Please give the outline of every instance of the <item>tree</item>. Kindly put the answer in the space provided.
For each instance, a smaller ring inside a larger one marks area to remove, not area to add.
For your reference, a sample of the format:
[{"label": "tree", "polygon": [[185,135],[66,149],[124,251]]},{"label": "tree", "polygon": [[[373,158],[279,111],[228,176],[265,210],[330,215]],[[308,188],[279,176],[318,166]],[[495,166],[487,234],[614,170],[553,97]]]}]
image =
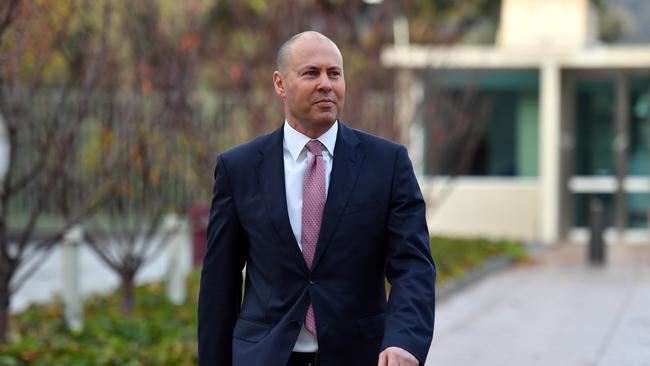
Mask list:
[{"label": "tree", "polygon": [[[189,198],[174,188],[186,186],[184,181],[191,172],[188,167],[191,157],[187,150],[195,145],[186,143],[192,138],[190,132],[201,132],[191,128],[195,122],[190,104],[193,90],[198,37],[195,26],[201,23],[197,19],[198,9],[191,4],[175,3],[170,10],[171,3],[155,0],[148,0],[135,3],[105,1],[106,6],[115,5],[115,19],[100,32],[115,32],[114,45],[124,47],[125,57],[115,63],[124,76],[120,88],[107,88],[105,96],[110,102],[111,115],[126,116],[126,118],[98,121],[98,130],[111,136],[105,147],[107,152],[116,156],[118,163],[112,175],[118,187],[109,204],[86,225],[86,239],[92,249],[107,266],[120,277],[123,310],[126,314],[132,314],[134,303],[134,280],[143,266],[161,253],[167,241],[167,233],[162,233],[163,219],[166,213],[183,211]],[[102,160],[106,153],[95,154],[98,160]],[[184,19],[182,23],[173,23],[176,18]],[[129,98],[119,98],[125,94]],[[96,163],[89,166],[104,165]],[[97,141],[96,137],[88,141]]]},{"label": "tree", "polygon": [[[56,200],[71,175],[69,171],[78,132],[88,117],[88,97],[83,93],[91,90],[97,79],[97,71],[101,63],[101,57],[90,58],[81,70],[75,70],[75,78],[65,79],[71,72],[70,53],[65,42],[77,30],[71,20],[78,10],[77,5],[67,1],[45,0],[26,1],[13,0],[0,4],[0,112],[4,118],[8,148],[7,171],[0,191],[0,343],[5,340],[8,329],[11,296],[41,264],[54,246],[69,228],[101,206],[111,192],[110,178],[93,187],[76,193],[74,201]],[[104,177],[108,177],[108,166],[99,170]],[[101,49],[95,47],[86,51],[101,53]],[[43,229],[45,220],[50,224],[48,230]]]},{"label": "tree", "polygon": [[121,166],[113,171],[114,178],[120,188],[113,194],[109,203],[95,216],[88,220],[85,233],[86,241],[103,262],[118,275],[121,285],[122,310],[126,314],[132,314],[134,303],[134,287],[136,274],[149,262],[161,254],[170,232],[162,232],[163,220],[166,213],[178,210],[178,206],[170,186],[175,179],[173,165],[173,149],[166,143],[173,137],[148,123],[142,121],[128,125],[121,124],[119,140],[115,139],[107,148],[117,156]]}]

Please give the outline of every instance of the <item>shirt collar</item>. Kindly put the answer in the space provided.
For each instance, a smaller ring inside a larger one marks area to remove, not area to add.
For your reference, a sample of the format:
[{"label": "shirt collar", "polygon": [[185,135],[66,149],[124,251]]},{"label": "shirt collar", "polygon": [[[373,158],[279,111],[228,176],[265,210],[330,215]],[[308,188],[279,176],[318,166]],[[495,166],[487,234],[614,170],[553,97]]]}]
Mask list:
[{"label": "shirt collar", "polygon": [[[284,129],[284,140],[286,147],[294,160],[297,160],[300,154],[307,143],[312,140],[311,138],[306,136],[292,128],[285,118]],[[322,143],[331,156],[334,156],[334,151],[338,129],[338,120],[330,127],[331,128],[316,139]]]}]

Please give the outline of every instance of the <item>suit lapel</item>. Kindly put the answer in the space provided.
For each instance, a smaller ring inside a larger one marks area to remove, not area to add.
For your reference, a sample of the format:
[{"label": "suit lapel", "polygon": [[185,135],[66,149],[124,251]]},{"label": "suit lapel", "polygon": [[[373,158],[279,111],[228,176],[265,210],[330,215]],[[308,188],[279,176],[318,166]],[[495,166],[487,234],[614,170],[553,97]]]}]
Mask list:
[{"label": "suit lapel", "polygon": [[326,203],[324,209],[318,243],[312,266],[312,270],[317,266],[320,259],[326,251],[330,243],[333,234],[342,214],[357,179],[364,156],[362,150],[357,148],[360,142],[351,129],[339,122],[339,128],[335,148],[329,188]]},{"label": "suit lapel", "polygon": [[262,194],[271,222],[280,236],[282,243],[290,246],[289,251],[295,258],[304,271],[308,271],[301,252],[293,233],[289,219],[287,207],[284,173],[283,148],[283,128],[281,127],[270,135],[270,141],[260,151],[261,157],[259,162],[257,171],[258,181]]}]

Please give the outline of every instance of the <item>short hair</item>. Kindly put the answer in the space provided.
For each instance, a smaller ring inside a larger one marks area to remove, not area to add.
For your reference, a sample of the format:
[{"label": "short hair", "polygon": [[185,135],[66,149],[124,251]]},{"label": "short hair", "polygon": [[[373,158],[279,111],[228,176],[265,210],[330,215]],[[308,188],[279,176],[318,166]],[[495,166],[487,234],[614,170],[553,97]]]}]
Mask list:
[{"label": "short hair", "polygon": [[276,58],[276,66],[277,70],[283,73],[287,57],[293,44],[301,37],[306,34],[314,34],[330,42],[336,46],[336,44],[330,39],[324,35],[318,32],[314,31],[305,31],[294,35],[282,44],[278,50]]},{"label": "short hair", "polygon": [[276,58],[276,66],[277,70],[283,73],[286,60],[291,47],[296,40],[302,36],[306,32],[302,32],[294,35],[282,44],[278,50]]}]

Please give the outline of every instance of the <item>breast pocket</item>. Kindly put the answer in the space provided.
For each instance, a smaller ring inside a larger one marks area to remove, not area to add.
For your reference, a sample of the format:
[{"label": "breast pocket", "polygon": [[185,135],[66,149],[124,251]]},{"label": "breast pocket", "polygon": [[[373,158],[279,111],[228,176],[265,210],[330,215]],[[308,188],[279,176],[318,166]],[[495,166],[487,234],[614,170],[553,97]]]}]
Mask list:
[{"label": "breast pocket", "polygon": [[241,225],[247,233],[251,241],[261,240],[266,241],[270,240],[272,238],[276,240],[272,217],[273,212],[269,213],[266,206],[265,201],[258,197],[244,199],[238,208],[238,214]]},{"label": "breast pocket", "polygon": [[374,210],[380,210],[380,204],[378,200],[368,200],[370,201],[357,202],[353,202],[348,204],[344,211],[343,215],[348,215],[363,212]]}]

